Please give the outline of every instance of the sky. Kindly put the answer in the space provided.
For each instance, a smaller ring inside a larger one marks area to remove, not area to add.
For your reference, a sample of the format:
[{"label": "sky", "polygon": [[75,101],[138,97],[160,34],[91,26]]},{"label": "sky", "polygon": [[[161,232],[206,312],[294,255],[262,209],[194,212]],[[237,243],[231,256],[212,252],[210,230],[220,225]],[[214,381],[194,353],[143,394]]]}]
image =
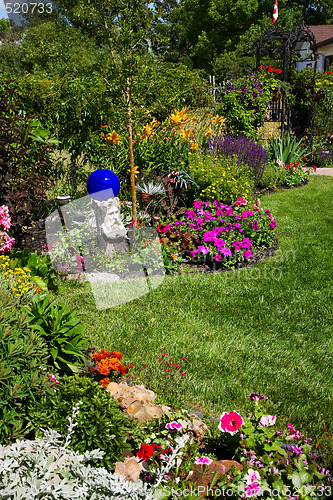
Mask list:
[{"label": "sky", "polygon": [[0,19],[4,18],[8,18],[5,8],[4,1],[2,0],[0,0]]}]

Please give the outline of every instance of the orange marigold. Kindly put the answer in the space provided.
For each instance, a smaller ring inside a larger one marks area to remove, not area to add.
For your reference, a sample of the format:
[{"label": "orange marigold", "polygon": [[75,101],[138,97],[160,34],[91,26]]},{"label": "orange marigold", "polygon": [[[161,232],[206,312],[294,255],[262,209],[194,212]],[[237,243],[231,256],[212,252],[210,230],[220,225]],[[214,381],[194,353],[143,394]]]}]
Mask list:
[{"label": "orange marigold", "polygon": [[109,360],[102,359],[98,364],[97,367],[97,371],[102,375],[109,375],[111,369],[109,365]]},{"label": "orange marigold", "polygon": [[112,351],[112,358],[118,358],[120,361],[122,358],[122,354],[120,352],[116,351]]},{"label": "orange marigold", "polygon": [[91,366],[89,368],[89,372],[91,373],[95,373],[95,367]]},{"label": "orange marigold", "polygon": [[112,358],[108,360],[110,369],[115,371],[118,370],[123,366],[118,358]]},{"label": "orange marigold", "polygon": [[110,383],[110,379],[107,377],[105,377],[99,381],[99,384],[103,386],[105,389]]}]

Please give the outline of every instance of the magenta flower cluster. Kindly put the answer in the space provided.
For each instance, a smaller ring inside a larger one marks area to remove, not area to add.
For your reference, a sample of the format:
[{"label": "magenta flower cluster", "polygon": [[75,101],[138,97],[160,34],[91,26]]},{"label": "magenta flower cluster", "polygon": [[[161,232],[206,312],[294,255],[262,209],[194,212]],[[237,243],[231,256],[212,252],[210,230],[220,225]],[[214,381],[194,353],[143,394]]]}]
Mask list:
[{"label": "magenta flower cluster", "polygon": [[273,240],[272,230],[277,226],[270,212],[260,209],[258,201],[252,206],[245,208],[246,201],[242,198],[235,202],[234,206],[228,206],[215,199],[212,203],[198,200],[194,202],[193,208],[187,210],[182,218],[164,227],[164,231],[185,231],[196,232],[199,237],[199,245],[189,253],[192,259],[203,259],[207,261],[207,255],[211,262],[222,262],[228,265],[252,258],[255,249],[260,241],[261,246],[269,246]]},{"label": "magenta flower cluster", "polygon": [[[0,253],[5,253],[10,251],[13,244],[14,244],[15,240],[8,235],[7,231],[11,226],[11,219],[10,219],[8,207],[3,204],[0,208]],[[3,231],[1,230],[3,227]]]}]

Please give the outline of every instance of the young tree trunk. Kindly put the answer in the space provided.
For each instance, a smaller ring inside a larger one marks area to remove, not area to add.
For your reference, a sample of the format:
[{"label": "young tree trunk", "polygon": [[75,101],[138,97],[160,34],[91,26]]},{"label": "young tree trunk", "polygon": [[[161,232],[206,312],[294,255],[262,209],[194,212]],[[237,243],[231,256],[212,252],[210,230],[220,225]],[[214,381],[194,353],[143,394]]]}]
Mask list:
[{"label": "young tree trunk", "polygon": [[130,163],[130,177],[131,185],[132,199],[132,203],[133,219],[136,224],[137,221],[137,216],[136,199],[135,176],[134,154],[133,153],[133,144],[132,121],[132,117],[130,100],[129,99],[127,104],[128,122],[129,143]]}]

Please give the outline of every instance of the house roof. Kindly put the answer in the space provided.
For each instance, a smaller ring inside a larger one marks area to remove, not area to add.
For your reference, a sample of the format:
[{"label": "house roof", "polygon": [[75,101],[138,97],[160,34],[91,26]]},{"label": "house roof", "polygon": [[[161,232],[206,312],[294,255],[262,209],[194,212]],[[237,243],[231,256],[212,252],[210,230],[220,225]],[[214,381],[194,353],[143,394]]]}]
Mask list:
[{"label": "house roof", "polygon": [[325,45],[332,42],[333,40],[333,25],[315,25],[313,26],[309,26],[310,29],[313,33],[316,39],[316,42],[318,47]]}]

